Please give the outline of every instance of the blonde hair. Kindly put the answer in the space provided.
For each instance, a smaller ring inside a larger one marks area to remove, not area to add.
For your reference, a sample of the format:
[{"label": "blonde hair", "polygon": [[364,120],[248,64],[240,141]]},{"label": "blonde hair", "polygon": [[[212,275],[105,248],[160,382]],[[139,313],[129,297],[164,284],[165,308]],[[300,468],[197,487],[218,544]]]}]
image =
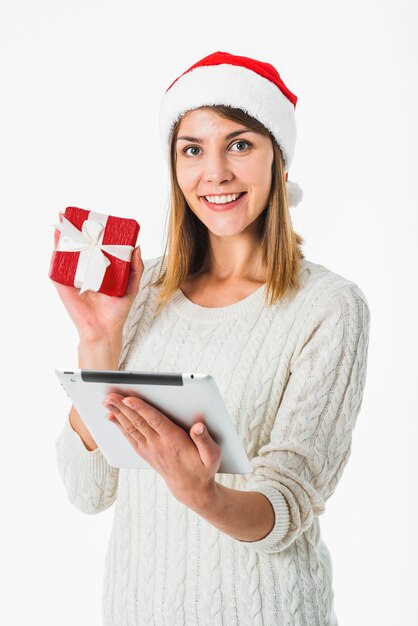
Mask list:
[{"label": "blonde hair", "polygon": [[[247,127],[270,138],[273,146],[272,181],[268,204],[262,214],[261,257],[263,264],[267,269],[267,295],[266,302],[268,306],[275,304],[290,290],[299,288],[299,279],[301,268],[301,260],[305,258],[301,248],[304,242],[303,238],[293,230],[287,198],[283,157],[280,148],[271,133],[257,120],[240,109],[222,105],[201,108],[209,108],[225,118],[243,124]],[[176,173],[176,141],[181,121],[181,117],[173,127],[170,145],[170,188],[169,231],[160,268],[160,276],[150,285],[160,289],[157,295],[158,309],[162,308],[187,278],[197,273],[204,268],[208,259],[209,243],[208,229],[190,209],[178,184]],[[168,248],[166,271],[161,272]]]}]

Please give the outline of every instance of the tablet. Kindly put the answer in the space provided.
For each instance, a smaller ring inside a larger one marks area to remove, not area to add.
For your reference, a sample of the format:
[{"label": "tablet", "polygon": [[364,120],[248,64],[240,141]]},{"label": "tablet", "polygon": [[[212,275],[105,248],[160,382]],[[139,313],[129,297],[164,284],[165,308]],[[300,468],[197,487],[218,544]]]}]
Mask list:
[{"label": "tablet", "polygon": [[[204,421],[211,436],[220,447],[222,455],[218,473],[244,474],[252,471],[252,467],[215,381],[211,375],[202,373],[176,373],[102,370],[84,369],[66,370],[54,369],[62,385],[108,463],[113,467],[133,469],[154,469],[135,451],[130,443],[115,424],[105,418],[109,410],[101,403],[109,393],[114,393],[141,398],[161,411],[188,434],[193,424],[200,420]],[[203,419],[195,414],[203,414]]]}]

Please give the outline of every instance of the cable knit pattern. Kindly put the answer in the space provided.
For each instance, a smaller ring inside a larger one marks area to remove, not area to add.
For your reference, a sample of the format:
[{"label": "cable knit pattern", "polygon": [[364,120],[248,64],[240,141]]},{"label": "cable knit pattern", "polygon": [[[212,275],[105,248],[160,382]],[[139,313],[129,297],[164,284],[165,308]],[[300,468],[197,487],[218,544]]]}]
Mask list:
[{"label": "cable knit pattern", "polygon": [[153,470],[119,470],[108,465],[100,450],[88,451],[67,419],[56,444],[59,470],[70,502],[84,513],[98,513],[115,503],[114,519],[106,557],[103,590],[103,626],[336,626],[330,553],[321,538],[319,516],[325,512],[326,502],[335,490],[350,455],[353,428],[361,407],[366,377],[370,316],[367,299],[357,284],[318,264],[302,259],[301,288],[269,309],[265,301],[265,285],[232,306],[210,308],[194,304],[178,289],[167,305],[157,316],[156,288],[149,286],[166,262],[161,257],[145,260],[140,288],[125,325],[119,369],[170,372],[207,372],[214,377],[252,464],[252,472],[245,475],[216,474],[217,482],[235,489],[260,492],[270,500],[275,513],[274,527],[267,536],[253,542],[236,540],[218,530],[174,498],[160,475]]}]

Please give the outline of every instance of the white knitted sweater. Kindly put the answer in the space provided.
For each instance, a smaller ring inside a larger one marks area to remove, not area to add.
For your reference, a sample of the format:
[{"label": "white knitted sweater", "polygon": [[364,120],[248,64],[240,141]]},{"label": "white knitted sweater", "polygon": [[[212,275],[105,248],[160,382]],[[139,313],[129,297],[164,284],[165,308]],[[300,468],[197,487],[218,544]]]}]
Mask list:
[{"label": "white knitted sweater", "polygon": [[216,474],[216,481],[234,489],[261,492],[270,499],[276,515],[274,528],[265,538],[254,542],[238,541],[223,533],[174,498],[160,475],[155,470],[118,470],[108,465],[99,449],[88,451],[67,420],[56,443],[59,469],[70,502],[84,513],[98,513],[115,503],[114,520],[106,558],[103,594],[103,625],[109,626],[333,626],[337,624],[333,606],[332,567],[329,552],[320,535],[319,516],[324,513],[327,499],[333,494],[349,457],[353,428],[360,409],[365,384],[370,321],[368,301],[358,285],[318,264],[302,259],[301,290],[270,308],[265,303],[266,285],[236,304],[211,309],[193,303],[178,289],[167,307],[156,317],[155,289],[148,286],[158,275],[161,257],[146,260],[140,287],[124,328],[124,346],[118,369],[173,372],[206,372],[214,376],[252,464],[254,472],[244,475]]}]

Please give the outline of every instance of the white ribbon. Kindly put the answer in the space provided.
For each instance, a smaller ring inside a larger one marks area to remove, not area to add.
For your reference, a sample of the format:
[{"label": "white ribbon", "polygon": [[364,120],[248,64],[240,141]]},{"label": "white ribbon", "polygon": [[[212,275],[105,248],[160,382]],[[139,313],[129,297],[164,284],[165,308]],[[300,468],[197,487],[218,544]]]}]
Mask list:
[{"label": "white ribbon", "polygon": [[130,261],[134,247],[130,245],[103,245],[102,242],[108,216],[90,211],[87,219],[83,222],[81,231],[62,215],[62,222],[52,225],[61,232],[56,251],[69,251],[73,252],[80,251],[78,263],[74,280],[74,287],[81,288],[79,294],[89,290],[97,292],[100,288],[107,268],[111,262],[103,253],[104,251],[124,261]]}]

